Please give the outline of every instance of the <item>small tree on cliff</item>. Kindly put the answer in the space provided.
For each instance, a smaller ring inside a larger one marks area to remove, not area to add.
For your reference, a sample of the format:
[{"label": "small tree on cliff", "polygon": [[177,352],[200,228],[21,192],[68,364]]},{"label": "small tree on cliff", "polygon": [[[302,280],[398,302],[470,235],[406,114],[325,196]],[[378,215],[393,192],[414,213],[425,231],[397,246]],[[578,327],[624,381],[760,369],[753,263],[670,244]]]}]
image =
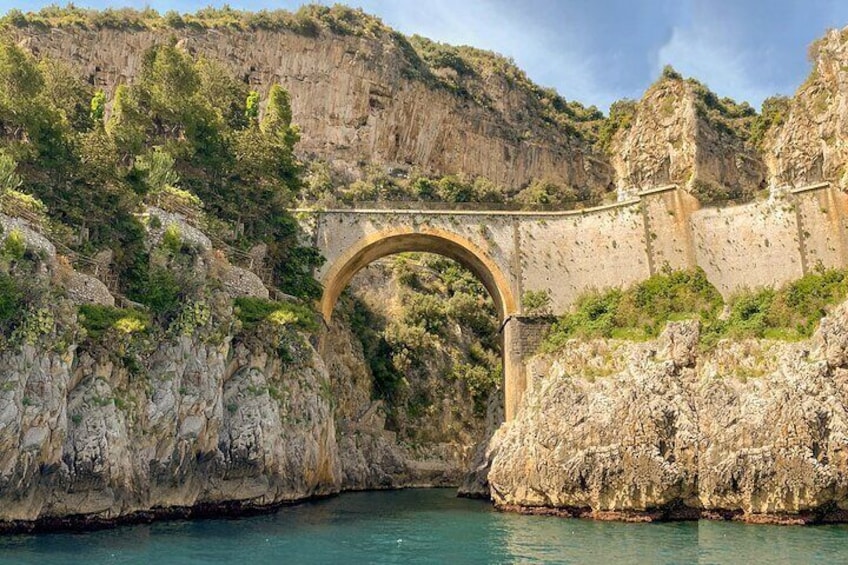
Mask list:
[{"label": "small tree on cliff", "polygon": [[146,120],[132,98],[129,88],[124,85],[119,85],[115,91],[111,115],[106,125],[106,130],[113,140],[124,161],[129,161],[132,157],[140,152],[145,143],[146,135]]},{"label": "small tree on cliff", "polygon": [[22,178],[16,173],[17,166],[17,162],[10,156],[0,150],[0,195],[10,190],[16,190],[22,185]]},{"label": "small tree on cliff", "polygon": [[270,87],[268,104],[260,126],[261,130],[266,134],[278,139],[291,151],[299,139],[299,131],[297,127],[292,125],[292,113],[289,93],[277,84]]}]

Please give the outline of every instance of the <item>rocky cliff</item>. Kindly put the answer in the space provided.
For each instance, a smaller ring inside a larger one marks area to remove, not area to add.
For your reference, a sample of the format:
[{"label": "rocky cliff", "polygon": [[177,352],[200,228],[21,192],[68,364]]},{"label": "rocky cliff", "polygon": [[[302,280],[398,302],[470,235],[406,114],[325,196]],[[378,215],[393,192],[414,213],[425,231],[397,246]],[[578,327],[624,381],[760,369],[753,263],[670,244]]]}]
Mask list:
[{"label": "rocky cliff", "polygon": [[630,342],[575,342],[552,358],[539,358],[528,367],[533,382],[515,420],[500,430],[494,440],[497,446],[488,479],[493,500],[502,508],[530,511],[535,509],[577,516],[625,518],[631,516],[687,517],[687,509],[696,506],[698,423],[694,349],[698,340],[697,324],[673,324],[657,342],[638,344]]},{"label": "rocky cliff", "polygon": [[294,122],[301,127],[302,137],[298,150],[304,156],[321,158],[354,173],[362,160],[407,170],[414,166],[437,174],[462,173],[486,177],[515,190],[535,178],[550,178],[577,188],[607,186],[610,182],[608,165],[574,132],[562,131],[541,119],[537,110],[541,102],[494,70],[474,72],[471,79],[489,102],[477,100],[452,88],[437,77],[402,36],[382,27],[360,36],[323,31],[313,36],[287,31],[215,29],[146,29],[138,30],[13,28],[12,37],[37,55],[66,60],[86,79],[109,92],[138,75],[145,49],[176,37],[180,46],[196,57],[205,57],[223,63],[227,70],[264,94],[276,82],[290,91]]},{"label": "rocky cliff", "polygon": [[348,490],[459,484],[477,438],[472,403],[459,404],[464,396],[455,391],[442,400],[459,416],[471,417],[471,434],[450,418],[420,416],[408,424],[424,435],[413,445],[405,427],[400,435],[387,429],[385,401],[375,398],[373,376],[360,344],[341,314],[325,334],[306,320],[306,332],[296,324],[292,312],[275,316],[249,314],[266,303],[269,292],[256,274],[229,263],[204,234],[179,214],[148,208],[146,241],[153,269],[164,269],[195,289],[169,320],[114,306],[116,300],[98,279],[75,271],[34,224],[0,214],[0,256],[4,302],[26,292],[31,302],[14,328],[0,338],[0,529],[26,529],[39,526],[97,524],[160,515],[191,515],[208,511],[245,511]]},{"label": "rocky cliff", "polygon": [[386,430],[383,402],[371,400],[372,380],[358,343],[345,325],[333,324],[322,357],[303,334],[266,325],[249,334],[221,333],[222,320],[233,308],[224,294],[210,299],[217,313],[194,332],[150,344],[112,329],[99,341],[82,338],[68,344],[58,330],[0,354],[0,510],[0,528],[13,529],[66,524],[97,524],[157,515],[191,515],[205,510],[245,511],[348,490],[457,485],[468,461],[451,453],[457,445],[424,445],[415,450],[397,440],[397,433]]},{"label": "rocky cliff", "polygon": [[779,117],[781,124],[771,130],[764,145],[764,153],[769,172],[769,182],[777,186],[801,186],[821,181],[832,182],[844,190],[848,185],[846,165],[848,158],[845,142],[848,131],[848,53],[848,27],[841,30],[832,30],[812,45],[809,51],[814,69],[789,102],[789,107]]},{"label": "rocky cliff", "polygon": [[848,503],[848,433],[848,389],[846,355],[847,303],[825,319],[812,341],[792,343],[762,340],[724,341],[708,353],[698,349],[697,323],[672,323],[655,342],[639,343],[615,341],[571,342],[559,353],[538,357],[529,365],[533,381],[517,419],[503,427],[488,446],[492,457],[489,476],[492,498],[498,506],[519,511],[633,520],[697,516],[759,522],[796,523],[845,520]]},{"label": "rocky cliff", "polygon": [[2,354],[3,375],[0,432],[3,457],[0,469],[0,520],[6,522],[57,521],[76,516],[92,521],[109,520],[142,512],[165,513],[205,505],[262,506],[340,491],[342,480],[326,368],[303,336],[290,335],[290,362],[282,363],[274,344],[262,341],[234,343],[230,335],[216,343],[200,333],[159,344],[140,360],[121,352],[121,335],[110,335],[109,347],[39,342]]},{"label": "rocky cliff", "polygon": [[117,85],[133,81],[139,73],[146,48],[172,41],[196,57],[211,59],[264,94],[276,82],[291,92],[294,122],[301,127],[300,155],[329,162],[341,178],[360,178],[365,163],[374,163],[402,177],[412,171],[441,175],[460,173],[488,178],[513,195],[534,180],[552,181],[594,200],[616,186],[624,197],[634,190],[672,183],[687,187],[704,202],[750,197],[765,187],[801,186],[823,180],[844,184],[846,30],[829,32],[811,48],[814,69],[785,108],[777,112],[765,108],[759,117],[751,106],[718,96],[692,78],[685,80],[669,68],[622,120],[565,100],[553,91],[535,85],[507,59],[493,53],[435,43],[420,37],[405,38],[368,14],[340,7],[285,15],[284,22],[266,22],[258,16],[224,11],[221,20],[184,22],[138,13],[126,21],[111,21],[103,14],[77,14],[71,9],[65,18],[22,17],[7,22],[2,34],[36,54],[66,61],[87,81],[111,94]]},{"label": "rocky cliff", "polygon": [[[671,70],[662,79],[650,87],[635,107],[625,127],[620,128],[611,143],[610,153],[620,193],[670,184],[677,184],[693,193],[703,202],[752,196],[753,192],[765,186],[765,168],[759,155],[734,125],[744,115],[734,116],[735,105],[729,101],[722,101],[702,85],[691,79],[685,80]],[[753,116],[753,109],[749,108],[749,116]]]}]

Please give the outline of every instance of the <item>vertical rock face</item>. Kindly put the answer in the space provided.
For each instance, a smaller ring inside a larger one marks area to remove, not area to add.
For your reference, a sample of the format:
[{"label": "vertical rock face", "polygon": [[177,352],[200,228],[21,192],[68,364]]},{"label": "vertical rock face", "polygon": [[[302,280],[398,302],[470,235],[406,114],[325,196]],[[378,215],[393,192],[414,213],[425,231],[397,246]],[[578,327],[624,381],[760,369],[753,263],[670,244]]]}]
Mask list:
[{"label": "vertical rock face", "polygon": [[629,126],[619,131],[613,140],[611,154],[619,191],[642,189],[673,183],[687,188],[700,197],[748,195],[763,184],[765,175],[764,167],[757,153],[746,145],[744,140],[727,126],[723,117],[709,114],[701,95],[716,97],[698,84],[675,77],[667,77],[654,84],[637,104]]},{"label": "vertical rock face", "polygon": [[801,186],[821,181],[830,181],[844,189],[848,187],[846,168],[848,157],[845,141],[848,137],[848,28],[841,30],[832,30],[823,38],[814,43],[810,51],[814,66],[813,71],[791,100],[789,113],[782,125],[774,129],[766,139],[765,158],[768,165],[770,183],[779,186]]},{"label": "vertical rock face", "polygon": [[303,155],[319,157],[354,170],[362,160],[400,167],[416,166],[433,173],[482,175],[516,191],[533,178],[548,178],[579,188],[610,185],[609,167],[582,140],[543,121],[533,110],[536,103],[525,92],[496,75],[480,77],[478,86],[493,103],[486,106],[452,91],[434,78],[411,78],[423,64],[403,37],[388,33],[360,37],[323,33],[313,37],[286,31],[180,30],[148,30],[136,31],[67,29],[40,31],[32,27],[15,31],[15,39],[35,53],[69,61],[86,79],[110,92],[119,84],[131,82],[140,70],[145,49],[177,37],[180,46],[196,56],[214,60],[264,93],[276,82],[291,92],[294,123],[299,124],[303,137],[297,148]]},{"label": "vertical rock face", "polygon": [[351,490],[356,490],[402,486],[409,475],[404,455],[397,444],[395,434],[385,429],[385,416],[382,402],[372,400],[372,378],[359,342],[349,329],[336,316],[325,339],[323,354],[332,376],[332,384],[336,405],[335,417],[337,422],[339,450],[344,487]]},{"label": "vertical rock face", "polygon": [[[681,508],[697,506],[697,417],[695,409],[695,375],[692,352],[697,342],[697,324],[673,324],[658,341],[644,344],[595,342],[577,345],[555,359],[541,358],[529,369],[536,377],[515,420],[501,429],[489,477],[493,501],[501,507],[520,509],[556,509],[566,514],[623,517],[631,513],[655,513],[666,516],[678,516]],[[600,375],[593,379],[581,377],[596,371]]]},{"label": "vertical rock face", "polygon": [[791,343],[761,340],[725,341],[707,353],[698,353],[697,333],[691,324],[671,324],[657,341],[641,344],[614,341],[572,342],[558,353],[537,358],[529,367],[535,380],[517,417],[499,431],[489,449],[495,453],[488,479],[495,504],[512,509],[606,518],[644,519],[690,516],[736,519],[753,522],[799,523],[847,519],[848,511],[848,339],[848,302],[825,319],[812,341]]},{"label": "vertical rock face", "polygon": [[142,511],[209,504],[266,505],[336,492],[341,488],[341,473],[329,395],[326,370],[320,358],[304,340],[295,340],[291,348],[295,361],[283,367],[277,355],[259,345],[212,344],[200,339],[185,337],[160,345],[142,367],[127,366],[108,352],[56,352],[44,347],[24,346],[21,351],[4,353],[1,362],[5,372],[0,390],[0,521],[48,520],[80,515],[98,519],[110,519]]},{"label": "vertical rock face", "polygon": [[[504,69],[491,53],[487,64],[460,73],[449,66],[428,65],[406,38],[381,25],[360,35],[345,35],[324,30],[308,35],[290,31],[181,28],[125,29],[11,27],[3,32],[38,55],[66,60],[89,82],[111,93],[117,85],[133,81],[140,71],[145,49],[174,40],[189,53],[221,63],[229,71],[264,94],[276,82],[291,92],[294,119],[303,133],[298,149],[304,157],[325,159],[353,173],[365,162],[438,174],[464,173],[486,177],[514,192],[536,179],[552,180],[588,194],[601,194],[614,185],[625,192],[670,183],[688,187],[704,201],[748,197],[765,186],[798,186],[825,180],[848,186],[845,145],[848,96],[846,30],[833,30],[813,46],[814,70],[792,99],[789,110],[766,133],[763,144],[755,147],[751,137],[752,109],[717,96],[695,81],[674,75],[664,77],[646,91],[629,123],[620,128],[611,141],[607,156],[592,146],[600,119],[581,134],[550,117],[551,101],[516,68]],[[569,113],[560,108],[559,118]]]},{"label": "vertical rock face", "polygon": [[701,372],[700,431],[703,441],[700,455],[699,498],[708,515],[739,515],[752,521],[803,521],[819,519],[845,519],[848,501],[848,374],[844,367],[833,367],[808,345],[751,343],[723,344],[705,363]]}]

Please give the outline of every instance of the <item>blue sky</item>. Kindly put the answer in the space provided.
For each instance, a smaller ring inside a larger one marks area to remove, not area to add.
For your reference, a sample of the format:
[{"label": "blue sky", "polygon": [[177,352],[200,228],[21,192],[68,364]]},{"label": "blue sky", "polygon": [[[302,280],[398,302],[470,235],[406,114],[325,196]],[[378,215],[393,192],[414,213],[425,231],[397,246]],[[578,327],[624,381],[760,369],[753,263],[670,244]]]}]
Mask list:
[{"label": "blue sky", "polygon": [[[807,46],[829,28],[848,26],[848,0],[642,0],[353,0],[345,3],[381,17],[384,22],[407,34],[417,33],[436,40],[493,50],[513,58],[537,83],[555,88],[566,98],[597,105],[605,111],[612,101],[625,97],[638,98],[656,78],[665,64],[671,64],[686,76],[694,76],[721,95],[747,101],[758,107],[764,98],[775,93],[791,94],[808,74]],[[225,2],[202,0],[128,0],[118,3],[101,0],[81,0],[76,5],[99,8],[117,6],[152,7],[162,12],[172,9],[184,12]],[[230,0],[229,5],[241,9],[296,9],[302,2],[260,0],[256,1]],[[0,12],[14,7],[33,11],[52,2],[41,0],[0,0]]]}]

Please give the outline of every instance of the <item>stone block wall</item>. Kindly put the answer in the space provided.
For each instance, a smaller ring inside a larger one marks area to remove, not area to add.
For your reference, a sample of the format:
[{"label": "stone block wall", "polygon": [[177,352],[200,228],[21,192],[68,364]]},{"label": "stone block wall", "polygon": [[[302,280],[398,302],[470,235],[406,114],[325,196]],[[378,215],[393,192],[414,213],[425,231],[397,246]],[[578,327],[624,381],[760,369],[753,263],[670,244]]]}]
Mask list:
[{"label": "stone block wall", "polygon": [[796,279],[820,267],[844,266],[848,260],[848,196],[825,184],[796,189],[784,195],[740,205],[700,208],[694,198],[673,186],[644,191],[636,199],[593,209],[557,212],[458,211],[443,210],[338,210],[317,212],[317,221],[304,221],[316,246],[328,260],[317,276],[322,282],[338,261],[350,261],[351,251],[364,241],[375,241],[393,234],[438,232],[452,234],[495,268],[507,294],[515,298],[515,309],[503,311],[504,317],[523,314],[519,299],[528,291],[545,291],[550,294],[553,314],[562,314],[586,291],[631,285],[665,269],[701,267],[725,298],[742,289],[779,285]]}]

